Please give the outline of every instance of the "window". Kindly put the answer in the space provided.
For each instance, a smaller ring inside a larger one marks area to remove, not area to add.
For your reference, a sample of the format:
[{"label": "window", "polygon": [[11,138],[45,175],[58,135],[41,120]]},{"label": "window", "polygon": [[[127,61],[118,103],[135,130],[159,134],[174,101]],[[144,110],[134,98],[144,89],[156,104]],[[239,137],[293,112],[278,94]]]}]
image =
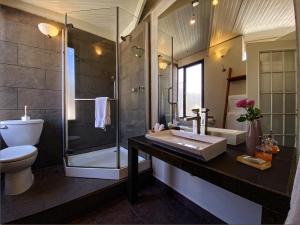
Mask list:
[{"label": "window", "polygon": [[199,108],[203,107],[204,101],[203,76],[204,78],[204,62],[202,59],[201,61],[182,67],[178,69],[178,112],[180,117],[192,116],[192,109]]},{"label": "window", "polygon": [[67,119],[70,120],[74,120],[76,119],[75,104],[75,50],[72,48],[68,47],[67,50],[67,63],[66,67],[67,71],[66,80],[66,97],[67,115]]}]

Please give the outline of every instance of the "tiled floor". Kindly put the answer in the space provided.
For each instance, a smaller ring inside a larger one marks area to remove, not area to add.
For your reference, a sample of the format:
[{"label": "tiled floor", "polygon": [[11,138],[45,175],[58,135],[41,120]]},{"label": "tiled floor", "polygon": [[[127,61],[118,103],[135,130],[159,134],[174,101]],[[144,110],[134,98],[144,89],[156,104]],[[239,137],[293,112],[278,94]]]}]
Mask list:
[{"label": "tiled floor", "polygon": [[[211,223],[215,224],[223,222],[199,207],[195,205],[160,182],[154,184],[143,188],[140,193],[140,199],[139,203],[132,205],[127,201],[125,194],[102,206],[100,206],[87,214],[80,215],[69,223],[98,223],[103,224],[107,223],[114,224],[127,224],[132,223],[139,224],[148,223],[150,224],[159,223],[194,224]],[[109,186],[118,182],[111,180],[89,179],[64,177],[63,167],[57,166],[35,171],[35,184],[26,192],[17,196],[8,196],[1,194],[1,222],[4,223],[28,216],[54,207],[86,195]]]},{"label": "tiled floor", "polygon": [[30,215],[34,214],[59,205],[104,188],[118,182],[112,180],[90,179],[77,178],[65,177],[63,168],[60,166],[55,166],[35,171],[35,181],[32,187],[26,192],[20,195],[14,196],[8,196],[3,194],[1,190],[1,222],[6,222],[18,219]]},{"label": "tiled floor", "polygon": [[76,219],[69,222],[76,224],[84,223],[85,224],[219,224],[224,222],[209,213],[203,209],[195,205],[160,182],[155,182],[157,183],[141,190],[139,203],[132,205],[128,202],[125,196],[118,198],[108,204],[97,209],[85,215],[80,216]]}]

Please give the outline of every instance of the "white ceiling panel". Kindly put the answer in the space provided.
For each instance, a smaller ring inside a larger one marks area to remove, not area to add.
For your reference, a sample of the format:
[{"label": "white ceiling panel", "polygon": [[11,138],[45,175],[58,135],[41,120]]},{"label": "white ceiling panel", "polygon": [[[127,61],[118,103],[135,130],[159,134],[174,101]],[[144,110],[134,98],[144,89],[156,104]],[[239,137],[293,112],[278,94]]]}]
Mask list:
[{"label": "white ceiling panel", "polygon": [[[177,0],[171,7],[164,12],[159,21],[159,29],[170,36],[174,38],[174,53],[175,59],[179,59],[200,51],[235,37],[239,35],[243,35],[246,42],[275,40],[288,34],[295,31],[295,20],[293,0],[219,0],[219,4],[212,8],[212,0],[200,0],[200,5],[194,8],[197,21],[194,26],[189,26],[189,21],[193,12],[193,8],[191,5],[191,0]],[[159,48],[163,54],[169,55],[169,46],[162,46],[171,44],[166,42],[167,38],[161,34],[163,40],[159,40]],[[212,22],[210,22],[210,16],[212,12]]]},{"label": "white ceiling panel", "polygon": [[212,31],[211,47],[212,46],[229,39],[237,35],[244,35],[246,41],[254,41],[264,39],[275,39],[281,36],[283,36],[295,30],[295,21],[293,0],[219,0],[219,4],[215,7]]},{"label": "white ceiling panel", "polygon": [[67,12],[85,10],[104,8],[110,8],[118,6],[124,9],[125,9],[132,14],[134,14],[139,0],[21,0],[24,2],[37,6],[61,13],[63,14]]},{"label": "white ceiling panel", "polygon": [[241,8],[232,32],[239,32],[243,34],[249,34],[269,30],[280,28],[286,28],[295,26],[295,18],[294,13],[293,0],[244,0],[241,6]]},{"label": "white ceiling panel", "polygon": [[76,28],[76,24],[80,24],[80,30],[86,25],[88,31],[95,30],[93,33],[95,33],[111,40],[115,40],[116,26],[116,9],[117,5],[120,9],[120,31],[121,35],[125,35],[133,30],[137,23],[142,10],[144,6],[145,0],[22,0],[20,1],[37,7],[46,9],[63,15],[66,13],[68,14],[68,22],[73,23]]},{"label": "white ceiling panel", "polygon": [[243,1],[244,0],[219,0],[219,4],[215,7],[214,8],[213,21],[212,25],[211,46],[212,46],[219,43],[229,39],[239,34],[232,31],[237,17],[239,13],[239,10]]},{"label": "white ceiling panel", "polygon": [[[191,4],[191,1],[180,0],[180,7],[159,19],[159,29],[168,35],[174,38],[174,58],[177,60],[206,49],[209,45],[210,20],[211,12],[211,0],[201,0],[199,5],[197,7],[193,8]],[[170,45],[170,43],[163,40],[159,41],[159,50],[161,53],[169,55],[168,52],[163,52],[164,50],[169,49],[169,46],[163,46],[162,43]],[[190,20],[194,12],[196,18],[196,22],[194,25],[190,25]],[[186,4],[182,4],[182,1],[186,1]],[[166,39],[166,37],[164,36],[161,38]]]}]

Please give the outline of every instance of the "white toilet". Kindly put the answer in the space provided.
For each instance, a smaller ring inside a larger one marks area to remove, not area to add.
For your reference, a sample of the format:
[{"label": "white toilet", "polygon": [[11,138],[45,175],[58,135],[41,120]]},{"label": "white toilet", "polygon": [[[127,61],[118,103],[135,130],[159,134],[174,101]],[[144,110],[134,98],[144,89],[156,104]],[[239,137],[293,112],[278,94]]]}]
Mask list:
[{"label": "white toilet", "polygon": [[2,173],[5,173],[5,194],[10,195],[16,195],[24,192],[30,188],[33,183],[34,177],[30,168],[37,158],[38,150],[34,145],[38,144],[42,130],[44,121],[40,119],[34,120],[27,120],[29,121],[16,120],[0,121],[0,129],[2,137],[8,147],[0,151],[0,169]]}]

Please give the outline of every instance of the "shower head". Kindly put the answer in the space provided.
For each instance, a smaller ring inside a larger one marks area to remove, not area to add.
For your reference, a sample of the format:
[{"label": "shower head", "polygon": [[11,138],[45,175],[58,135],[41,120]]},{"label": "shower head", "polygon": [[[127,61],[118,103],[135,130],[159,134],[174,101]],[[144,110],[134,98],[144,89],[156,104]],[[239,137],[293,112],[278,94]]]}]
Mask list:
[{"label": "shower head", "polygon": [[121,35],[121,40],[125,42],[126,40],[127,42],[127,38],[129,38],[129,42],[131,42],[132,36],[133,35],[128,34],[130,35],[122,36]]}]

